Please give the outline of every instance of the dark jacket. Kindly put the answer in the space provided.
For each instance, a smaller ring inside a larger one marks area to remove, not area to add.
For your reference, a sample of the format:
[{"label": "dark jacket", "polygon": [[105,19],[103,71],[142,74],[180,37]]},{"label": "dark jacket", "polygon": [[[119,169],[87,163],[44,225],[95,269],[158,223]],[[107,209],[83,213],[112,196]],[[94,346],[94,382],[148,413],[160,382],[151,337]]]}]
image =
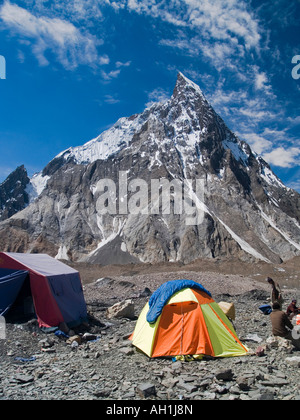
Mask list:
[{"label": "dark jacket", "polygon": [[288,307],[286,312],[289,317],[292,314],[297,315],[299,312],[299,308],[295,305],[296,304],[292,302]]},{"label": "dark jacket", "polygon": [[288,318],[287,314],[285,312],[278,310],[273,310],[270,316],[272,324],[272,331],[274,336],[286,337],[287,336],[289,332],[288,327],[291,331],[293,328],[293,326]]}]

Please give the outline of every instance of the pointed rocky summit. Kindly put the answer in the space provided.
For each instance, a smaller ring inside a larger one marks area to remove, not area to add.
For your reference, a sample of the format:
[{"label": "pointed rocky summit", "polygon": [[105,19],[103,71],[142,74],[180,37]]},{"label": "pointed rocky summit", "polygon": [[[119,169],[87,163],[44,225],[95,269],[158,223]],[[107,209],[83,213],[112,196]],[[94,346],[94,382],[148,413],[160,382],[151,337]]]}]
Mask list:
[{"label": "pointed rocky summit", "polygon": [[[111,128],[82,146],[72,147],[60,153],[39,173],[30,180],[28,203],[24,199],[24,210],[18,212],[0,223],[0,246],[3,251],[44,252],[59,258],[105,264],[114,263],[176,261],[187,263],[200,258],[235,257],[248,261],[259,260],[278,263],[300,254],[300,194],[282,184],[263,159],[253,152],[248,144],[240,139],[230,130],[208,102],[200,88],[180,72],[170,100],[152,105],[140,114],[119,119]],[[5,202],[2,206],[2,214],[5,214]]]}]

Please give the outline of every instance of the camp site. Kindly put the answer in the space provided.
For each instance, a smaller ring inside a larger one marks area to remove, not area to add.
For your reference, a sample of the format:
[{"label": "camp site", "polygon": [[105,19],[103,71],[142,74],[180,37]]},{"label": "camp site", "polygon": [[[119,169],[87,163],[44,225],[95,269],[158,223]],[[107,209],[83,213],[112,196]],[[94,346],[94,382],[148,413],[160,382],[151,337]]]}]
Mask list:
[{"label": "camp site", "polygon": [[[265,282],[241,275],[217,274],[211,271],[184,271],[178,266],[171,271],[134,266],[128,266],[125,275],[120,273],[120,265],[112,268],[98,266],[93,270],[85,264],[77,265],[55,259],[46,254],[28,254],[4,252],[0,254],[0,299],[1,319],[5,319],[5,339],[0,339],[0,357],[1,375],[0,399],[76,399],[165,401],[293,399],[298,395],[298,386],[290,378],[298,372],[299,354],[285,339],[275,339],[272,334],[269,314],[264,314],[259,308],[270,303],[270,290]],[[286,301],[295,294],[295,290],[285,288]]]}]

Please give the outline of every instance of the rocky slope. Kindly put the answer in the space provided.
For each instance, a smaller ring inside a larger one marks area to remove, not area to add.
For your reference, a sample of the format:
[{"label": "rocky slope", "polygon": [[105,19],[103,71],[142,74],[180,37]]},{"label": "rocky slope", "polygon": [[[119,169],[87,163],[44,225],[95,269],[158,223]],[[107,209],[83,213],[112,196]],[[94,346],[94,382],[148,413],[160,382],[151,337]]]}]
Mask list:
[{"label": "rocky slope", "polygon": [[[208,103],[199,87],[179,72],[173,96],[167,102],[155,104],[140,114],[121,119],[110,129],[84,145],[66,150],[53,159],[42,171],[31,180],[32,204],[0,224],[0,248],[4,251],[35,252],[46,252],[59,258],[105,264],[110,263],[176,261],[188,263],[198,258],[235,257],[250,261],[258,260],[277,263],[300,254],[300,195],[282,184],[265,161],[253,153],[249,145],[236,137]],[[191,219],[193,211],[197,218]]]},{"label": "rocky slope", "polygon": [[7,219],[18,212],[24,209],[29,203],[29,197],[28,193],[26,189],[30,182],[27,172],[23,164],[22,166],[19,167],[8,176],[4,182],[0,184],[0,221]]}]

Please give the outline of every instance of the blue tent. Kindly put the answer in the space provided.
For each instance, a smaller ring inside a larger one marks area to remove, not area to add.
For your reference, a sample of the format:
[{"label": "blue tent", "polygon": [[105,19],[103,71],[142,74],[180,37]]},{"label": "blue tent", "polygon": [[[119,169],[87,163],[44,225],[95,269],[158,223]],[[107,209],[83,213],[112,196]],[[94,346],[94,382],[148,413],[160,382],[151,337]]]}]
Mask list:
[{"label": "blue tent", "polygon": [[22,270],[6,269],[0,268],[0,316],[4,316],[8,311],[12,305],[15,301],[28,274],[28,271]]},{"label": "blue tent", "polygon": [[[0,269],[4,269],[3,274],[3,279],[0,284],[0,305],[1,311],[6,312],[16,297],[19,299],[23,293],[26,294],[28,289],[40,327],[56,327],[63,322],[67,323],[70,328],[78,325],[87,320],[87,310],[85,301],[79,272],[46,254],[31,254],[0,252]],[[6,276],[20,271],[24,273],[23,282],[25,281],[23,288],[22,277],[15,275],[11,278],[5,279]],[[25,278],[28,272],[28,279]]]}]

